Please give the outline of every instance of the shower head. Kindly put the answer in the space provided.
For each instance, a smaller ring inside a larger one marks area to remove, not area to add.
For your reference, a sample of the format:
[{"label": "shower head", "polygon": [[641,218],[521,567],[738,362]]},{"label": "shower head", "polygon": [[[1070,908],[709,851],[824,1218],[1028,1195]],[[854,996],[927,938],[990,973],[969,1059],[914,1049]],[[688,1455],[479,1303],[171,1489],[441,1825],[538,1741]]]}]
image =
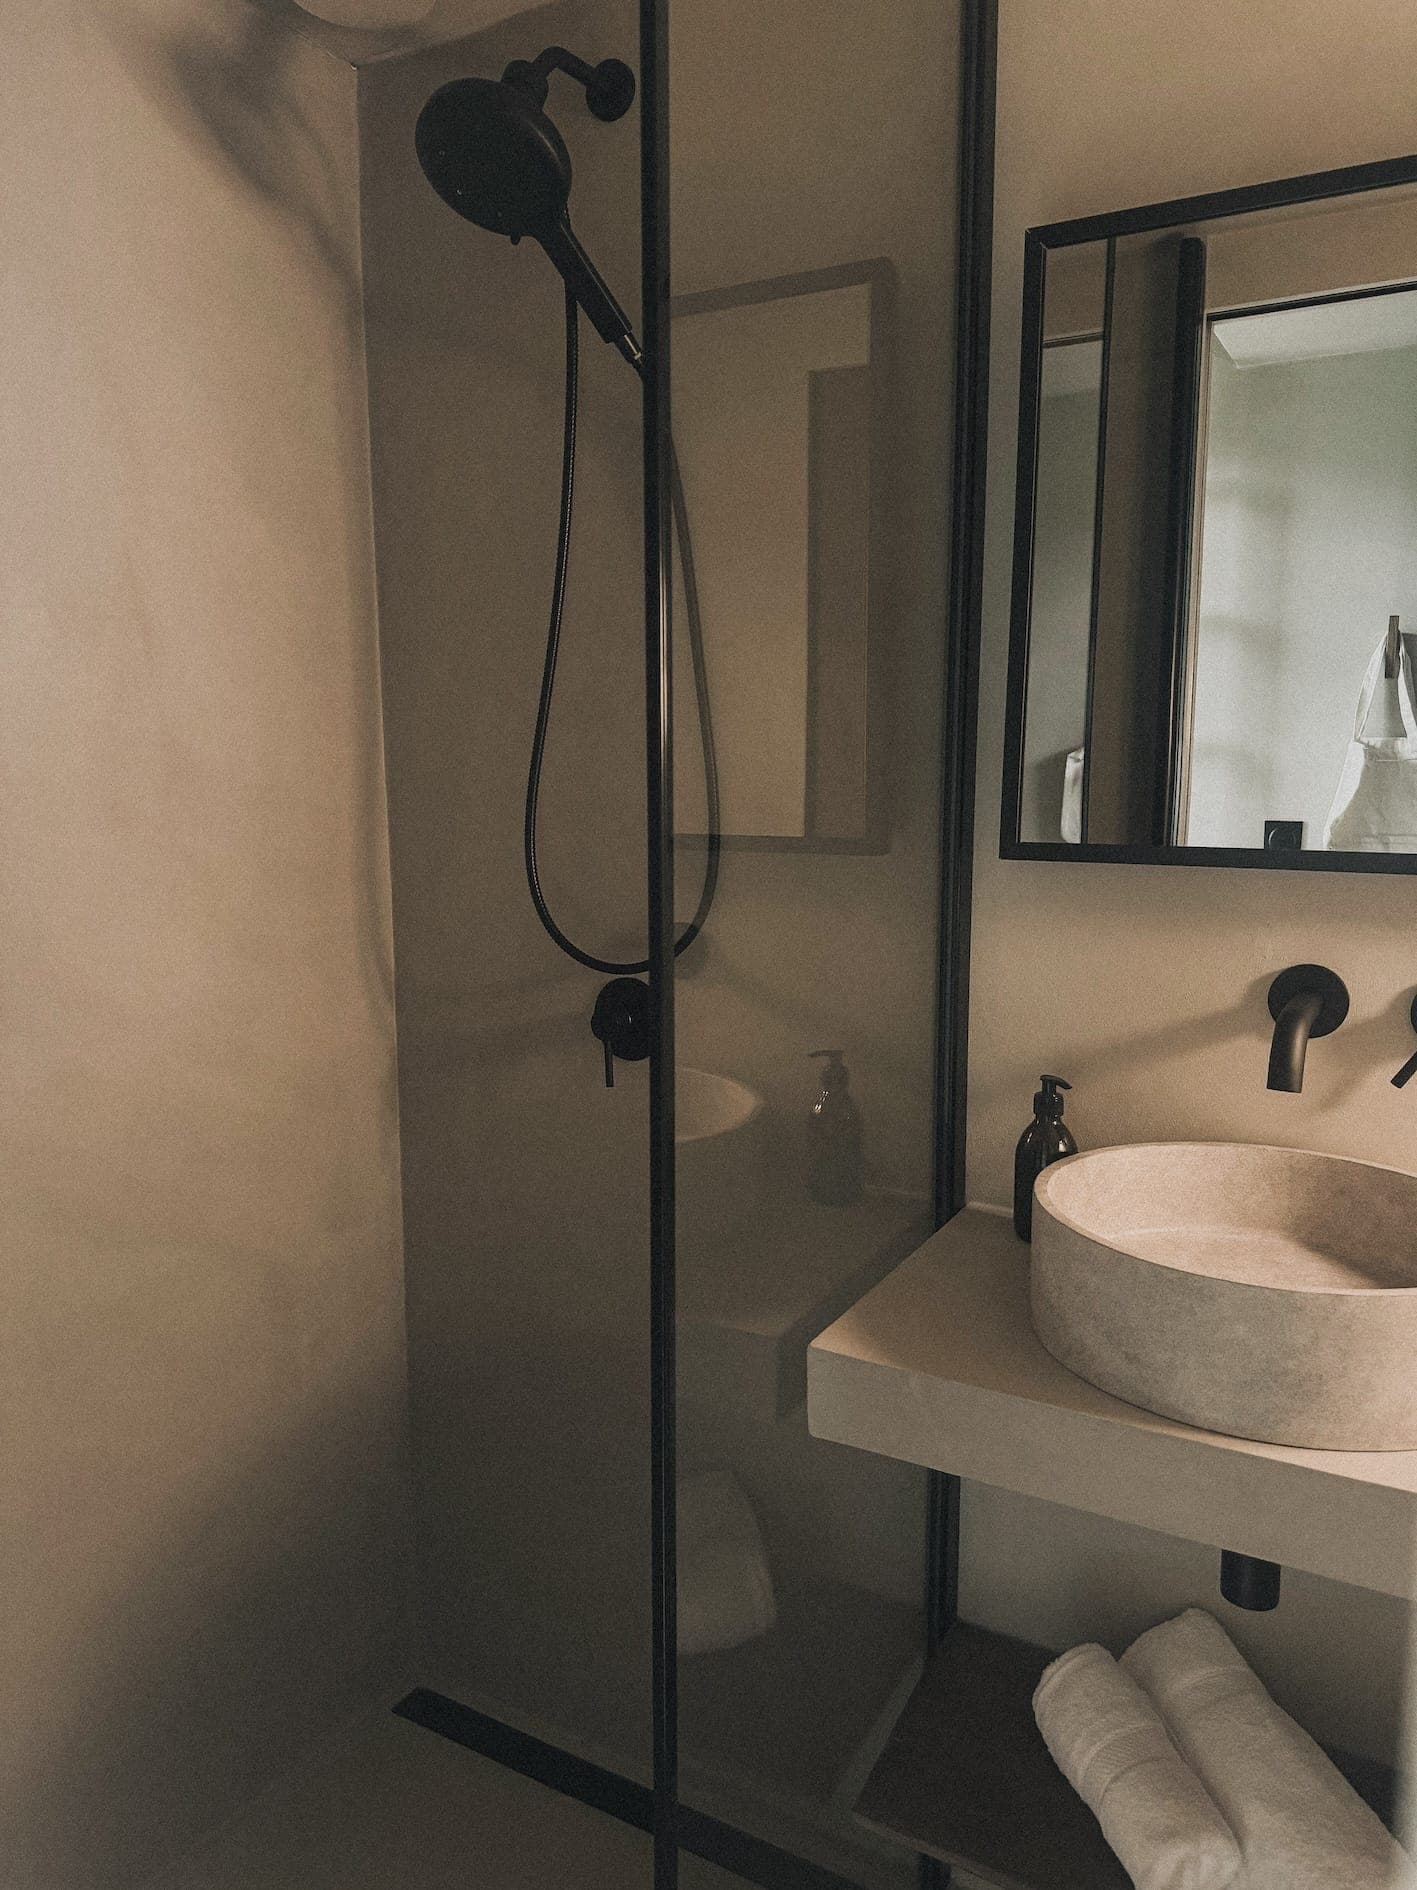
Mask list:
[{"label": "shower head", "polygon": [[426,177],[439,196],[463,217],[491,233],[517,240],[553,229],[566,214],[572,178],[570,154],[556,126],[527,92],[512,83],[469,77],[446,84],[433,94],[418,119],[415,140],[418,158]]},{"label": "shower head", "polygon": [[591,112],[606,121],[622,117],[634,99],[635,82],[630,69],[614,59],[593,67],[554,46],[532,61],[513,61],[499,82],[471,76],[445,84],[431,96],[418,118],[414,142],[419,162],[432,188],[456,213],[485,230],[517,241],[529,235],[543,246],[598,332],[638,367],[641,353],[628,319],[573,233],[568,212],[573,167],[565,141],[544,109],[550,69],[565,70],[585,84]]}]

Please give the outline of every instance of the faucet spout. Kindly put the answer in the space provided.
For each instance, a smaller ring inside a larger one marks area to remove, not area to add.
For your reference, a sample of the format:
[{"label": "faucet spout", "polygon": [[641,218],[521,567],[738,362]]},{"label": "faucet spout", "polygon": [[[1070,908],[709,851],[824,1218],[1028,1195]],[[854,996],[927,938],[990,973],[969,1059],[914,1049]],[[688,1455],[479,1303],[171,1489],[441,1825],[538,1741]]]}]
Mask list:
[{"label": "faucet spout", "polygon": [[1271,1092],[1296,1093],[1302,1092],[1307,1046],[1323,1008],[1323,995],[1316,991],[1304,991],[1287,1001],[1275,1022],[1268,1067],[1267,1087]]},{"label": "faucet spout", "polygon": [[1268,1068],[1267,1087],[1270,1091],[1295,1094],[1302,1092],[1307,1050],[1311,1038],[1328,1035],[1344,1021],[1349,1007],[1349,994],[1341,978],[1323,966],[1304,965],[1291,967],[1274,979],[1267,998],[1274,1025]]}]

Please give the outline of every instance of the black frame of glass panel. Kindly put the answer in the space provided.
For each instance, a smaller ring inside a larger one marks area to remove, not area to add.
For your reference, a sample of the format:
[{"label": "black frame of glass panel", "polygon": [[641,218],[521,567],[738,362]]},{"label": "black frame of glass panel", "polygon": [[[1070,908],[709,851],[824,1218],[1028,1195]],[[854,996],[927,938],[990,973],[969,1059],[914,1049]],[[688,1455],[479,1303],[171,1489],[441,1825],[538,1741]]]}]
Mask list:
[{"label": "black frame of glass panel", "polygon": [[[941,866],[935,1072],[935,1220],[941,1227],[966,1205],[966,1146],[969,1006],[977,741],[987,491],[997,93],[998,0],[963,0],[962,17],[950,554],[941,789]],[[958,1615],[961,1486],[958,1478],[930,1471],[927,1475],[925,1628],[928,1654],[934,1653]],[[920,1859],[920,1890],[945,1890],[950,1869],[932,1857]]]},{"label": "black frame of glass panel", "polygon": [[675,1109],[673,704],[672,689],[670,442],[670,275],[669,0],[640,0],[641,148],[641,295],[644,356],[642,421],[647,762],[648,949],[652,1034],[649,1080],[652,1633],[652,1696],[654,1890],[678,1890],[679,1822],[677,1651],[677,1533]]},{"label": "black frame of glass panel", "polygon": [[1299,851],[1133,844],[1099,845],[1022,840],[1023,762],[1032,585],[1036,471],[1043,340],[1043,290],[1047,251],[1213,220],[1417,183],[1417,154],[1177,199],[1030,228],[1025,234],[1011,621],[1004,738],[1003,790],[999,848],[1001,859],[1080,863],[1245,867],[1290,871],[1410,874],[1417,872],[1417,855]]}]

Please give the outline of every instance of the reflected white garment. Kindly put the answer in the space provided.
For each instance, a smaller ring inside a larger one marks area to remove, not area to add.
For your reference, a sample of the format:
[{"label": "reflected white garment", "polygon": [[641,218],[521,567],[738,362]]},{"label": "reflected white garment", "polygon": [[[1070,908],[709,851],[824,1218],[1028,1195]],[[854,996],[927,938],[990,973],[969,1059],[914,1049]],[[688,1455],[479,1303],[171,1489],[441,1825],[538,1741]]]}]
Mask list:
[{"label": "reflected white garment", "polygon": [[1412,667],[1405,638],[1401,640],[1396,694],[1402,733],[1394,735],[1368,735],[1367,727],[1377,691],[1382,682],[1386,640],[1378,646],[1369,664],[1360,693],[1354,731],[1324,831],[1323,848],[1338,851],[1417,852],[1417,707],[1414,703]]},{"label": "reflected white garment", "polygon": [[1083,797],[1085,762],[1085,747],[1081,747],[1069,752],[1066,758],[1061,819],[1061,837],[1065,843],[1080,844],[1082,840]]}]

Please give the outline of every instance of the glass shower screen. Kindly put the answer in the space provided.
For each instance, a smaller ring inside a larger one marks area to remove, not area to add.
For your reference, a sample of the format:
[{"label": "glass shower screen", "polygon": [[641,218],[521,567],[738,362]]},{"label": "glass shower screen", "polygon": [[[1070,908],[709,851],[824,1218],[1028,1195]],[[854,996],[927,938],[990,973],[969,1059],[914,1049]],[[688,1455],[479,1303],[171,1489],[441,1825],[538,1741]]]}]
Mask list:
[{"label": "glass shower screen", "polygon": [[[806,1405],[807,1343],[932,1228],[933,1018],[945,516],[938,443],[947,437],[957,23],[923,0],[834,12],[828,33],[819,7],[708,0],[670,7],[671,418],[692,567],[676,556],[672,610],[675,905],[681,925],[692,915],[715,836],[722,848],[716,898],[701,937],[676,961],[677,1558],[680,1787],[688,1818],[704,1813],[869,1890],[902,1890],[917,1882],[917,1859],[856,1825],[851,1803],[923,1655],[925,1478],[917,1470],[813,1440]],[[708,791],[696,672],[707,678],[718,793]]]}]

